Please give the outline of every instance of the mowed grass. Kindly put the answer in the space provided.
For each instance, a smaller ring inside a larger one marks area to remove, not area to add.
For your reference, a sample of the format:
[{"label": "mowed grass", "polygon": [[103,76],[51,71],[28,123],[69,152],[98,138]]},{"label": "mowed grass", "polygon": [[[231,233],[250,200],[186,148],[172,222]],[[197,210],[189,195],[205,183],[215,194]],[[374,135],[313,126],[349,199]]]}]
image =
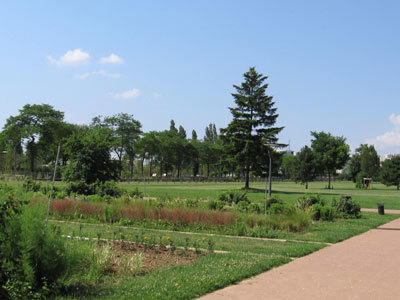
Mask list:
[{"label": "mowed grass", "polygon": [[[377,208],[377,202],[384,202],[387,209],[400,209],[400,192],[394,186],[388,187],[379,183],[373,183],[373,189],[368,190],[356,189],[354,182],[336,181],[332,183],[334,189],[326,189],[327,182],[311,182],[307,191],[303,185],[292,182],[272,182],[272,193],[288,203],[294,203],[298,197],[308,193],[317,193],[329,202],[334,198],[338,198],[342,195],[351,195],[354,200],[358,201],[363,208]],[[120,186],[129,190],[137,188],[148,197],[166,197],[192,199],[206,200],[217,199],[222,192],[229,190],[239,190],[243,188],[244,182],[232,183],[184,183],[177,182],[161,183],[145,183],[132,182],[130,183],[120,183]],[[250,188],[248,192],[248,198],[254,202],[263,202],[265,198],[265,183],[250,183]]]},{"label": "mowed grass", "polygon": [[195,240],[202,249],[207,249],[208,240],[212,240],[214,244],[214,250],[222,250],[228,252],[208,254],[191,264],[158,269],[146,275],[100,284],[72,289],[67,295],[57,298],[61,299],[192,299],[260,273],[289,262],[294,258],[304,256],[327,246],[327,242],[337,242],[358,234],[395,219],[399,215],[389,215],[381,216],[375,213],[362,213],[362,219],[344,220],[333,222],[317,222],[311,231],[294,234],[282,232],[279,237],[288,239],[278,241],[256,238],[229,236],[200,233],[180,232],[109,225],[51,221],[51,223],[60,226],[61,234],[82,237],[112,239],[122,231],[126,241],[136,241],[140,237],[146,236],[150,239],[156,241],[170,237],[178,247],[184,247],[189,242],[190,247]]}]

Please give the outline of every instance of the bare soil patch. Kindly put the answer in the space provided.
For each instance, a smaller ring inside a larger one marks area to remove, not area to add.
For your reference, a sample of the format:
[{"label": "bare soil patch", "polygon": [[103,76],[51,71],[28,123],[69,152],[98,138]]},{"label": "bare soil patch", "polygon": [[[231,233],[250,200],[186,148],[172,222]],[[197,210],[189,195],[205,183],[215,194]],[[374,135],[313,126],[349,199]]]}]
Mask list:
[{"label": "bare soil patch", "polygon": [[[143,266],[141,272],[136,275],[141,275],[149,273],[156,269],[184,264],[188,264],[192,263],[199,258],[205,255],[204,253],[197,253],[188,248],[187,250],[181,249],[172,249],[165,246],[156,245],[150,246],[146,244],[131,242],[113,241],[109,243],[111,249],[114,253],[116,259],[123,257],[132,256],[142,252],[143,258]],[[113,264],[111,268],[113,274],[118,275],[118,269],[116,264]],[[103,241],[99,243],[99,247],[105,246],[107,242]]]}]

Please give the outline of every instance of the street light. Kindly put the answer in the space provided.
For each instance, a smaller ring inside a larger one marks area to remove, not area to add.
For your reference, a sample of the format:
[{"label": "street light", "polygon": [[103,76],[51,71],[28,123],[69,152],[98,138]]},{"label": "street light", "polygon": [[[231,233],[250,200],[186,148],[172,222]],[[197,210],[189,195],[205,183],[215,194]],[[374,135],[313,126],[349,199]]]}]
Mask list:
[{"label": "street light", "polygon": [[268,180],[269,184],[268,191],[268,197],[267,194],[267,177],[266,180],[265,199],[265,214],[267,214],[267,201],[271,196],[271,190],[272,182],[271,178],[272,174],[272,153],[271,148],[275,148],[274,149],[287,146],[288,145],[283,144],[271,143],[265,143],[264,146],[267,146],[269,158],[269,169]]}]

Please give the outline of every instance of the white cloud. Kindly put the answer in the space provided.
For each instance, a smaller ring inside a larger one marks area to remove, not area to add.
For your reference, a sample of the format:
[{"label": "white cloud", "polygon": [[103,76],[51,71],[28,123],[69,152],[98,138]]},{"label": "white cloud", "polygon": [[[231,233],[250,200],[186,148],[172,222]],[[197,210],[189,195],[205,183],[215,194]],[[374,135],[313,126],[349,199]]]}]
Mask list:
[{"label": "white cloud", "polygon": [[391,114],[389,118],[389,119],[393,126],[393,128],[389,131],[385,133],[384,134],[372,139],[367,139],[367,143],[375,145],[378,149],[382,150],[391,151],[399,151],[400,149],[400,113],[399,115]]},{"label": "white cloud", "polygon": [[121,74],[119,73],[109,73],[103,70],[100,70],[92,72],[93,75],[98,75],[111,78],[117,78],[121,77]]},{"label": "white cloud", "polygon": [[108,57],[104,57],[100,58],[100,63],[105,64],[120,64],[124,62],[124,60],[120,57],[117,55],[113,53],[111,53]]},{"label": "white cloud", "polygon": [[141,93],[142,92],[138,89],[134,88],[132,89],[124,92],[118,93],[113,93],[109,94],[114,98],[119,99],[132,99],[138,97]]},{"label": "white cloud", "polygon": [[75,77],[79,79],[86,79],[87,77],[95,75],[100,76],[111,78],[117,78],[121,77],[121,74],[119,73],[109,73],[104,70],[98,70],[90,73],[76,74]]},{"label": "white cloud", "polygon": [[58,66],[72,66],[85,65],[89,63],[90,59],[90,55],[86,52],[85,52],[80,49],[77,49],[73,50],[69,50],[65,55],[60,57],[58,60],[54,58],[51,56],[47,56],[47,59],[49,63],[54,64]]}]

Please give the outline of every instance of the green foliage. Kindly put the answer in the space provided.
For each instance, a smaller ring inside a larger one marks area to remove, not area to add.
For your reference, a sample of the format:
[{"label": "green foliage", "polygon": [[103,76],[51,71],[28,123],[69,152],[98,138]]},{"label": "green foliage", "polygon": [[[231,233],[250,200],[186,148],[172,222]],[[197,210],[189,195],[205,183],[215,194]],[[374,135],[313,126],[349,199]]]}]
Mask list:
[{"label": "green foliage", "polygon": [[360,218],[361,214],[361,208],[359,203],[353,200],[351,196],[348,196],[342,195],[340,199],[339,200],[333,199],[332,203],[332,207],[334,207],[338,213],[345,217],[356,218]]},{"label": "green foliage", "polygon": [[286,179],[290,179],[294,178],[295,174],[295,169],[297,161],[296,156],[285,155],[285,153],[282,157],[282,163],[281,168],[283,173],[283,177]]},{"label": "green foliage", "polygon": [[334,175],[336,170],[342,168],[346,163],[349,157],[349,152],[350,148],[346,143],[346,139],[343,137],[337,137],[333,136],[329,133],[321,132],[310,132],[313,138],[311,147],[314,152],[317,165],[320,173],[327,172],[329,178],[328,184],[328,188],[331,188],[330,181],[332,175]]},{"label": "green foliage", "polygon": [[306,190],[308,187],[308,182],[312,181],[317,175],[317,164],[315,160],[315,156],[312,150],[308,146],[304,146],[296,155],[296,159],[294,167],[293,174],[292,178],[297,182],[301,182],[301,183],[305,184]]},{"label": "green foliage", "polygon": [[248,212],[250,213],[254,213],[259,214],[261,211],[261,209],[259,205],[255,203],[250,203],[248,206]]},{"label": "green foliage", "polygon": [[135,189],[129,191],[125,191],[125,194],[130,197],[133,198],[143,198],[143,193],[139,191],[138,187],[135,187]]},{"label": "green foliage", "polygon": [[276,196],[273,196],[267,199],[266,208],[269,209],[271,205],[276,203],[280,204],[284,204],[284,203],[280,198]]},{"label": "green foliage", "polygon": [[249,204],[249,202],[245,201],[239,201],[236,206],[238,210],[243,212],[247,212]]},{"label": "green foliage", "polygon": [[272,209],[273,214],[268,215],[267,221],[267,227],[276,230],[286,230],[292,232],[299,232],[304,230],[310,226],[312,222],[311,215],[309,211],[305,211],[294,207],[294,206],[278,204],[272,204],[269,213]]},{"label": "green foliage", "polygon": [[320,218],[324,221],[333,221],[336,216],[336,212],[335,208],[328,206],[322,206],[321,210],[320,211]]},{"label": "green foliage", "polygon": [[0,295],[5,298],[12,296],[16,296],[20,293],[17,298],[24,299],[29,295],[35,298],[39,294],[48,291],[46,287],[56,284],[58,279],[64,274],[67,263],[65,252],[64,241],[54,227],[45,227],[44,223],[46,212],[44,207],[39,204],[26,205],[22,202],[2,196],[0,199],[0,206],[2,214],[1,218],[0,229]]},{"label": "green foliage", "polygon": [[319,204],[314,204],[312,207],[312,215],[314,220],[331,221],[333,221],[336,216],[337,216],[337,212],[336,209],[330,206],[326,206]]},{"label": "green foliage", "polygon": [[37,192],[41,190],[41,186],[40,182],[36,182],[31,179],[25,179],[23,183],[23,190],[26,192]]},{"label": "green foliage", "polygon": [[66,189],[66,193],[69,195],[73,193],[77,194],[86,195],[97,195],[101,197],[106,196],[116,197],[120,197],[123,192],[117,185],[114,181],[109,181],[103,182],[99,181],[89,184],[81,180],[76,182],[71,182],[67,185]]},{"label": "green foliage", "polygon": [[124,154],[128,157],[132,176],[133,172],[133,163],[135,159],[136,151],[136,144],[140,136],[141,132],[141,123],[135,119],[133,116],[126,113],[121,113],[108,117],[102,118],[101,116],[95,117],[92,121],[93,126],[105,127],[109,129],[112,137],[111,146],[111,150],[117,155],[118,161],[118,168],[121,175],[122,169],[122,161]]},{"label": "green foliage", "polygon": [[96,183],[96,194],[100,195],[101,196],[105,196],[105,195],[113,197],[119,197],[122,195],[122,191],[117,185],[115,181],[111,180],[112,181],[108,181],[102,182],[100,181]]},{"label": "green foliage", "polygon": [[246,194],[246,192],[232,191],[227,191],[225,192],[221,193],[218,198],[219,200],[224,202],[230,205],[234,204],[238,204],[241,201],[249,202],[248,201]]},{"label": "green foliage", "polygon": [[101,127],[82,127],[67,140],[66,147],[66,151],[69,156],[69,164],[65,167],[63,177],[67,182],[82,181],[88,184],[91,184],[98,181],[102,182],[112,180],[117,178],[118,165],[113,161],[111,160],[110,151],[113,145],[113,139],[109,129]]},{"label": "green foliage", "polygon": [[296,206],[300,208],[301,209],[305,209],[314,205],[315,204],[325,205],[324,201],[320,196],[319,194],[306,194],[306,195],[299,197],[296,202]]},{"label": "green foliage", "polygon": [[226,202],[221,200],[209,200],[207,203],[207,205],[208,209],[213,210],[223,210],[226,204]]},{"label": "green foliage", "polygon": [[292,210],[293,210],[293,205],[280,203],[272,203],[268,209],[268,214],[273,215],[285,214]]},{"label": "green foliage", "polygon": [[7,119],[4,129],[8,136],[14,135],[13,140],[14,147],[21,144],[24,139],[26,140],[26,149],[29,156],[30,171],[35,172],[35,160],[39,154],[47,162],[55,158],[56,151],[48,151],[51,149],[55,149],[57,144],[62,139],[64,123],[63,124],[64,113],[56,110],[51,105],[45,104],[26,104],[19,110],[19,114],[16,116],[12,116]]},{"label": "green foliage", "polygon": [[255,68],[251,67],[248,72],[244,73],[244,80],[240,86],[234,85],[236,92],[232,94],[235,101],[236,107],[229,108],[233,118],[227,128],[221,129],[222,137],[226,152],[245,175],[245,188],[249,189],[249,182],[250,170],[260,170],[262,165],[266,166],[267,164],[265,153],[272,150],[264,144],[276,143],[278,140],[277,136],[284,127],[273,127],[276,122],[278,115],[271,96],[266,95],[266,90],[269,85],[264,82],[268,77],[256,72]]},{"label": "green foliage", "polygon": [[397,190],[399,190],[400,182],[400,156],[394,156],[394,157],[390,159],[386,159],[383,163],[381,168],[380,173],[382,183],[388,186],[389,186],[393,185],[397,187]]}]

